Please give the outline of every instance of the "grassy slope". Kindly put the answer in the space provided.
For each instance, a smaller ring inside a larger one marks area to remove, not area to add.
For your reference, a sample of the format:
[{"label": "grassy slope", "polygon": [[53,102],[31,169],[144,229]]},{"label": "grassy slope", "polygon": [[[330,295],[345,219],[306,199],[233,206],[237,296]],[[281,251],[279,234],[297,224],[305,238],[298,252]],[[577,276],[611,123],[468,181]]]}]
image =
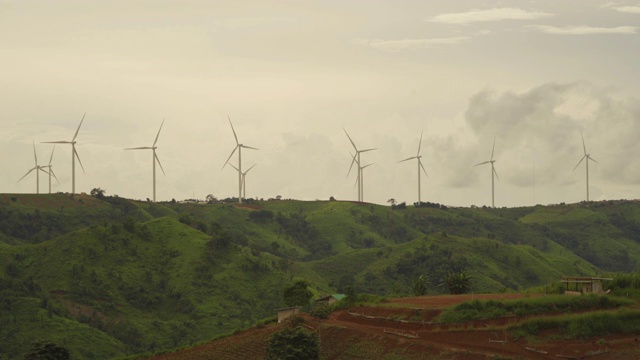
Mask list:
[{"label": "grassy slope", "polygon": [[[482,292],[544,284],[557,279],[562,275],[594,274],[602,270],[617,270],[620,249],[629,254],[632,262],[640,253],[638,242],[611,221],[612,216],[623,216],[627,225],[640,220],[640,204],[629,203],[594,206],[575,205],[506,209],[438,209],[430,208],[395,210],[382,206],[344,202],[321,202],[277,201],[248,206],[188,204],[155,204],[110,198],[108,202],[85,196],[75,200],[61,194],[48,195],[0,195],[0,210],[26,216],[38,212],[45,221],[61,221],[66,232],[48,240],[15,237],[3,230],[12,228],[0,222],[0,284],[22,304],[30,304],[33,318],[18,321],[25,326],[15,330],[16,341],[0,353],[0,358],[8,354],[17,355],[21,347],[38,337],[47,335],[66,344],[83,358],[102,358],[113,355],[173,347],[207,339],[271,315],[273,309],[283,306],[281,292],[295,277],[310,280],[317,294],[333,292],[347,281],[357,289],[385,293],[408,293],[414,277],[422,274],[432,277],[435,285],[439,273],[461,262],[474,278],[473,291]],[[317,232],[318,238],[330,243],[334,255],[311,261],[301,261],[311,254],[306,244],[293,240],[275,219],[258,222],[250,219],[249,214],[260,209],[282,214],[300,214]],[[218,227],[232,243],[227,249],[210,249],[211,232]],[[186,216],[206,224],[205,233],[176,220]],[[13,321],[8,314],[18,305],[13,303],[0,310],[3,321]],[[595,252],[600,269],[575,253],[592,256]],[[435,260],[443,262],[435,273],[426,265]],[[34,330],[43,311],[45,315],[42,331]],[[88,326],[95,330],[84,335],[72,335]],[[443,292],[444,288],[432,286],[430,292]],[[136,227],[128,230],[121,225],[128,222]],[[69,328],[53,332],[51,326]],[[607,256],[614,256],[614,261],[606,262]],[[24,283],[35,285],[26,290]]]}]

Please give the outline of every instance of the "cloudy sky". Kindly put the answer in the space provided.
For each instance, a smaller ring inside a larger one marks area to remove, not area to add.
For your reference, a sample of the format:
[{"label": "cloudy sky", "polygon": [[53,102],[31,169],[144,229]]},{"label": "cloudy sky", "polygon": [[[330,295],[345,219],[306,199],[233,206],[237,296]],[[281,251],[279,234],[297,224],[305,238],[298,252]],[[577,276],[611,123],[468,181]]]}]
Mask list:
[{"label": "cloudy sky", "polygon": [[[247,175],[247,197],[305,199],[357,199],[354,171],[347,177],[353,149],[343,130],[348,131],[358,147],[378,149],[363,154],[363,164],[375,163],[364,171],[364,200],[384,204],[391,198],[412,203],[417,200],[417,163],[397,161],[416,155],[421,132],[423,164],[429,177],[422,177],[422,200],[454,205],[491,205],[491,166],[472,166],[490,159],[495,138],[496,206],[515,206],[585,200],[585,162],[572,171],[583,155],[581,131],[594,162],[590,163],[591,200],[640,198],[640,1],[370,1],[158,1],[0,0],[0,193],[35,193],[35,173],[17,182],[34,164],[32,141],[42,166],[48,163],[53,146],[43,141],[71,140],[85,111],[86,117],[77,137],[77,149],[86,173],[76,168],[77,192],[102,187],[109,194],[138,199],[152,198],[152,151],[124,151],[128,147],[151,146],[164,118],[156,150],[166,175],[158,169],[157,200],[237,196],[238,175],[232,167],[221,168],[236,144],[227,117],[231,117],[240,142],[261,150],[243,150],[243,168],[257,164]],[[57,145],[51,164],[61,183],[53,182],[53,191],[71,192],[71,146]],[[48,191],[46,176],[41,176],[40,191]]]}]

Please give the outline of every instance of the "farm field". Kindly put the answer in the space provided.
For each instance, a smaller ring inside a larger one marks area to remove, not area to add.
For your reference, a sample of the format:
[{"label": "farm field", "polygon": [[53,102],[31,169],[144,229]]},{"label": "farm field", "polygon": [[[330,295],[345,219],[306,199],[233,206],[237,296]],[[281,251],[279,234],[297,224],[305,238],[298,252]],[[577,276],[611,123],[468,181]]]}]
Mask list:
[{"label": "farm field", "polygon": [[[522,294],[492,294],[480,295],[432,296],[394,299],[378,306],[359,306],[334,312],[329,319],[320,322],[305,315],[307,327],[319,333],[321,359],[546,359],[566,358],[571,359],[637,359],[640,355],[639,334],[614,334],[578,339],[567,339],[551,330],[536,337],[516,336],[510,329],[531,318],[540,317],[559,317],[564,315],[556,313],[539,314],[531,317],[505,317],[450,324],[438,323],[437,319],[443,308],[478,299],[498,301],[531,298]],[[251,329],[229,337],[179,352],[148,358],[152,360],[191,359],[249,359],[264,358],[266,345],[269,335],[287,325],[281,324],[272,324],[259,328]]]}]

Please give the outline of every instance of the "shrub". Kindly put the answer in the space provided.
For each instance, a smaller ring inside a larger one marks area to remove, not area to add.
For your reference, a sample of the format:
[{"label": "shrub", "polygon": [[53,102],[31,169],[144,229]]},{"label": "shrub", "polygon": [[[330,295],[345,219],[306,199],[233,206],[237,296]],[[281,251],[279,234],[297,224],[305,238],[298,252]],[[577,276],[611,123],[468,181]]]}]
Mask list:
[{"label": "shrub", "polygon": [[296,360],[319,359],[319,346],[317,337],[312,333],[306,331],[299,327],[286,327],[281,330],[273,334],[269,340],[267,346],[267,360]]}]

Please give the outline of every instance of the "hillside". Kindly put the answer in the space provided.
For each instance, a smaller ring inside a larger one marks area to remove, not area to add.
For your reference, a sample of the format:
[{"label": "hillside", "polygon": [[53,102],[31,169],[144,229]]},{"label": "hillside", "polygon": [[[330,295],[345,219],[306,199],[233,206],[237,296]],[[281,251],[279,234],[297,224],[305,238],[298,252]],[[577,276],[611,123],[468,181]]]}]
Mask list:
[{"label": "hillside", "polygon": [[473,292],[499,292],[549,284],[564,275],[590,275],[603,272],[635,270],[640,251],[640,202],[622,201],[504,209],[476,208],[449,208],[429,203],[429,207],[401,209],[369,204],[333,201],[269,201],[244,204],[194,204],[138,202],[116,197],[95,198],[90,196],[1,194],[0,205],[0,320],[7,325],[0,328],[0,359],[13,358],[25,352],[34,339],[48,338],[69,348],[76,358],[102,359],[181,346],[213,338],[274,315],[273,310],[284,306],[281,290],[298,277],[308,280],[317,294],[352,291],[391,295],[410,295],[416,277],[426,275],[429,294],[443,294],[442,277],[450,272],[464,271],[472,275]]}]

